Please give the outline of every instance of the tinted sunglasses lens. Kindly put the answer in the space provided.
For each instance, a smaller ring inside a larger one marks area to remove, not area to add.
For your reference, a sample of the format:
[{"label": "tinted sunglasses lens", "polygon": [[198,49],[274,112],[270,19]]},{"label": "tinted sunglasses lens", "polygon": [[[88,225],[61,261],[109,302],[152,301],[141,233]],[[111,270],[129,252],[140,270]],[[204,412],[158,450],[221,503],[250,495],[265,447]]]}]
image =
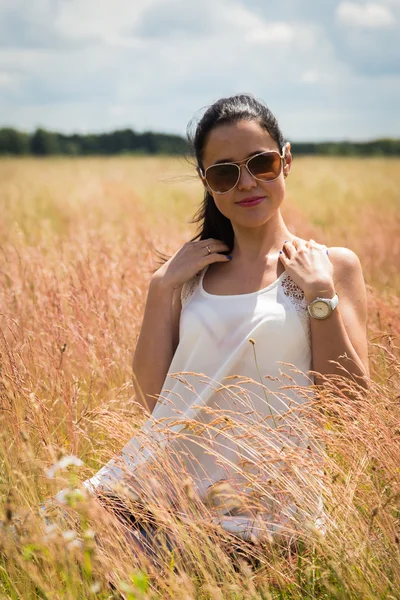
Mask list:
[{"label": "tinted sunglasses lens", "polygon": [[249,161],[248,166],[249,171],[257,178],[264,181],[268,181],[276,179],[279,175],[281,171],[281,159],[278,153],[268,153],[259,155],[254,157]]},{"label": "tinted sunglasses lens", "polygon": [[223,193],[230,191],[236,184],[239,176],[239,168],[235,165],[229,164],[231,165],[215,165],[208,168],[206,176],[207,182],[209,186],[214,192]]}]

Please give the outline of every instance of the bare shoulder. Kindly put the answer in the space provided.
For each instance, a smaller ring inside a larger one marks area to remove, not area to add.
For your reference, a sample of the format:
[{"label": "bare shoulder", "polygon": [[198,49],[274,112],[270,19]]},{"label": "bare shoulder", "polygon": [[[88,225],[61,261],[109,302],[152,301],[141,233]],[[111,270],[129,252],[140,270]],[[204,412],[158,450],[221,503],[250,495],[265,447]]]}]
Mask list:
[{"label": "bare shoulder", "polygon": [[335,261],[338,265],[351,266],[360,265],[360,261],[358,255],[352,250],[348,248],[344,247],[328,247],[329,257]]},{"label": "bare shoulder", "polygon": [[347,297],[348,302],[353,303],[358,306],[358,311],[364,315],[366,314],[367,293],[363,273],[362,266],[359,258],[355,252],[345,247],[333,247],[328,249],[329,257],[334,269],[334,281],[335,287],[338,293],[343,299]]},{"label": "bare shoulder", "polygon": [[362,267],[361,262],[357,254],[353,251],[344,247],[330,247],[328,249],[329,257],[334,267],[336,283],[349,283],[355,279],[363,278],[362,271]]}]

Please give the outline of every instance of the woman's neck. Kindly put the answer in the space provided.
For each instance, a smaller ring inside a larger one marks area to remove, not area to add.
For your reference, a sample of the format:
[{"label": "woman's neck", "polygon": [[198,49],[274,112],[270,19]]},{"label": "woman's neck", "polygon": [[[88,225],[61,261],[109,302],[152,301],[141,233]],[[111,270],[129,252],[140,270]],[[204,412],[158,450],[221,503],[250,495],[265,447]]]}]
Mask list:
[{"label": "woman's neck", "polygon": [[275,254],[282,248],[284,241],[294,238],[284,222],[281,214],[279,210],[270,220],[261,227],[257,228],[241,228],[232,224],[234,232],[234,247],[231,253],[233,260],[239,261],[245,263],[251,263],[268,260],[268,255]]}]

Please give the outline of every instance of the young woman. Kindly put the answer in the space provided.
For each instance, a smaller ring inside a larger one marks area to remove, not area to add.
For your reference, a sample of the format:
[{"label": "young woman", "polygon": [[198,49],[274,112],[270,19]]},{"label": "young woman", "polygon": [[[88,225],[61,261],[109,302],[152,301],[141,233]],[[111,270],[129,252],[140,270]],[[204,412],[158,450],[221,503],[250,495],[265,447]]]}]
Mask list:
[{"label": "young woman", "polygon": [[[143,321],[133,360],[134,382],[138,398],[149,413],[148,421],[117,457],[84,484],[90,492],[112,494],[124,484],[133,494],[152,493],[147,482],[162,481],[165,461],[190,481],[197,498],[207,500],[211,490],[222,489],[230,501],[216,511],[218,523],[241,538],[257,537],[263,526],[270,532],[292,531],[299,512],[299,497],[303,498],[302,514],[317,526],[323,516],[319,487],[311,483],[321,471],[319,466],[307,473],[313,419],[300,411],[312,396],[313,384],[322,380],[309,371],[324,375],[345,373],[366,388],[369,375],[366,327],[366,291],[359,259],[350,249],[326,246],[292,235],[282,218],[281,207],[285,199],[285,181],[293,167],[290,144],[285,142],[277,122],[268,108],[248,94],[221,99],[209,108],[199,122],[193,140],[197,171],[206,192],[198,215],[200,234],[185,244],[153,274],[149,287]],[[285,465],[286,448],[296,448],[301,459],[296,468]],[[176,494],[165,476],[158,493]],[[258,492],[263,491],[257,510],[253,501]],[[261,512],[264,526],[255,516]]]}]

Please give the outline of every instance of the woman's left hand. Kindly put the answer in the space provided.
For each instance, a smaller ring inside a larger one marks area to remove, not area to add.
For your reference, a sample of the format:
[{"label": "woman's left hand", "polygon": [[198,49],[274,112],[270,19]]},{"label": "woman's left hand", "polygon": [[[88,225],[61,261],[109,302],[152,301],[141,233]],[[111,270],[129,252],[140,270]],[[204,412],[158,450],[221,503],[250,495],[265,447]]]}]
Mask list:
[{"label": "woman's left hand", "polygon": [[306,242],[298,238],[296,238],[291,241],[283,243],[282,252],[279,256],[286,270],[292,279],[304,292],[307,301],[311,301],[319,295],[333,295],[334,291],[333,270],[333,265],[330,260],[327,251],[327,247],[316,243],[313,239]]}]

